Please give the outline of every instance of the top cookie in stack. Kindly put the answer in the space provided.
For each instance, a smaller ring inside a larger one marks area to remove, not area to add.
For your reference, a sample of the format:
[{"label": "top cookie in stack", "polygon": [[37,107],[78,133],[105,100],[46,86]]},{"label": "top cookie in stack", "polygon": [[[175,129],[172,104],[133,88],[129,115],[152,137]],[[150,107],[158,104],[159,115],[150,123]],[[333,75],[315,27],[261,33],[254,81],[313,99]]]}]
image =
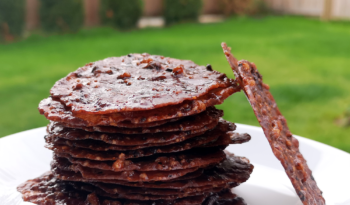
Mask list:
[{"label": "top cookie in stack", "polygon": [[[47,143],[46,147],[54,151],[54,155],[50,172],[39,178],[29,181],[19,188],[25,200],[40,204],[48,203],[57,204],[63,202],[67,204],[80,202],[90,204],[244,204],[243,200],[230,192],[230,188],[237,186],[248,179],[252,171],[253,167],[246,158],[235,156],[223,150],[230,144],[239,144],[250,140],[250,135],[235,133],[235,125],[222,119],[223,112],[213,106],[220,104],[230,95],[240,90],[236,82],[208,66],[199,66],[191,61],[174,59],[146,54],[130,54],[122,57],[114,57],[87,64],[56,83],[51,90],[51,97],[43,100],[39,106],[40,113],[50,120],[45,139]],[[56,193],[62,193],[58,197]]]},{"label": "top cookie in stack", "polygon": [[227,78],[225,74],[212,70],[211,66],[199,66],[191,61],[180,60],[145,54],[133,54],[126,56],[109,58],[85,65],[57,82],[51,90],[51,97],[41,102],[39,108],[41,113],[51,120],[69,124],[73,126],[113,126],[133,128],[138,127],[147,127],[160,125],[170,121],[175,121],[183,117],[193,115],[205,111],[207,107],[222,103],[224,99],[240,89],[232,79]]}]

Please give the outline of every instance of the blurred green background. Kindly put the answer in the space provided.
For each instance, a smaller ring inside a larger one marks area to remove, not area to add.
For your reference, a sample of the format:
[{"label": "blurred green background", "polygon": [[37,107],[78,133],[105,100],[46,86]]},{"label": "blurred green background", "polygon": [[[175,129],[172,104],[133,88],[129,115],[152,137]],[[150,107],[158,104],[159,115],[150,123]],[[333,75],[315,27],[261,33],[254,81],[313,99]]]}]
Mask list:
[{"label": "blurred green background", "polygon": [[[49,90],[56,81],[89,62],[99,60],[107,57],[146,52],[183,59],[189,59],[200,65],[212,64],[213,69],[224,72],[230,77],[234,77],[220,47],[220,42],[226,42],[232,49],[233,54],[239,59],[246,59],[255,63],[264,77],[264,81],[269,85],[281,111],[285,116],[293,133],[336,147],[350,153],[350,68],[350,22],[342,21],[323,22],[317,19],[301,17],[267,15],[263,17],[231,17],[223,22],[210,24],[200,24],[192,22],[177,24],[170,27],[122,31],[108,27],[81,29],[74,33],[44,35],[33,34],[25,39],[0,45],[0,137],[24,130],[45,126],[48,122],[37,110],[38,103],[49,95]],[[219,107],[225,111],[225,119],[235,122],[258,126],[258,123],[248,102],[243,93],[237,93],[230,97]]]}]

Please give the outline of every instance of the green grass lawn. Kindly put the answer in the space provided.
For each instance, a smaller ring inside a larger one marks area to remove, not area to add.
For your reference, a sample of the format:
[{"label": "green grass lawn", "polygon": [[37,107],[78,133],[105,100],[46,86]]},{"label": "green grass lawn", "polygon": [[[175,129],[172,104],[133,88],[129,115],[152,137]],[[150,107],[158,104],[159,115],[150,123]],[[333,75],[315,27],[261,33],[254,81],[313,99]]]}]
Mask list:
[{"label": "green grass lawn", "polygon": [[[234,18],[222,23],[214,24],[184,24],[162,29],[148,29],[126,32],[120,32],[107,28],[101,28],[90,30],[84,30],[76,34],[61,35],[46,37],[32,36],[23,41],[5,45],[0,45],[0,137],[17,132],[46,125],[48,121],[38,113],[37,108],[39,101],[49,95],[49,90],[54,82],[87,63],[111,56],[118,56],[136,52],[140,53],[144,52],[185,59],[190,59],[199,64],[212,64],[213,68],[234,77],[220,47],[221,42],[225,41],[232,47],[232,51],[238,59],[245,59],[255,62],[258,68],[264,77],[265,82],[270,85],[273,94],[282,112],[288,120],[291,131],[296,134],[322,142],[341,149],[350,152],[350,128],[338,126],[335,122],[350,106],[350,23],[344,22],[331,22],[327,23],[316,20],[297,17],[268,17],[263,19],[245,18]],[[219,108],[225,109],[225,119],[235,122],[253,125],[259,125],[243,93],[239,93],[229,97]]]}]

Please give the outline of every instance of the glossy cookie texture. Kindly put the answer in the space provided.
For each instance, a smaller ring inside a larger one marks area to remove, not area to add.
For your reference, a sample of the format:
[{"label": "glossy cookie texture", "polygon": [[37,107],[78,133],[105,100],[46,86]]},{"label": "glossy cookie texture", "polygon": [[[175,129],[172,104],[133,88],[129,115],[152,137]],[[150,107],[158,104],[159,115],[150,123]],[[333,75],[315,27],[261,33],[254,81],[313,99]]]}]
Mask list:
[{"label": "glossy cookie texture", "polygon": [[224,112],[213,107],[221,103],[234,92],[240,91],[238,84],[224,74],[212,70],[210,66],[199,66],[190,61],[180,60],[145,54],[133,54],[128,56],[107,59],[85,65],[57,82],[51,90],[51,96],[39,103],[39,112],[50,120],[45,138],[46,143],[45,147],[53,151],[53,159],[51,163],[51,172],[34,180],[29,180],[17,189],[23,194],[23,199],[38,204],[94,204],[151,205],[230,204],[243,205],[245,201],[231,192],[231,189],[248,180],[254,168],[247,158],[235,156],[224,149],[231,144],[240,144],[250,141],[250,135],[235,132],[236,125],[221,118]]},{"label": "glossy cookie texture", "polygon": [[233,156],[232,154],[228,154],[226,160],[215,166],[200,170],[175,179],[167,180],[166,182],[148,183],[137,183],[131,182],[124,180],[106,179],[102,180],[88,179],[84,178],[81,173],[72,171],[68,168],[54,166],[52,171],[56,177],[62,180],[73,181],[78,181],[91,183],[96,182],[101,182],[107,184],[123,185],[130,187],[136,187],[158,189],[178,189],[182,190],[188,188],[195,188],[209,186],[217,187],[230,186],[236,186],[244,182],[249,179],[250,174],[252,173],[253,167],[246,158]]},{"label": "glossy cookie texture", "polygon": [[50,92],[52,97],[62,102],[65,106],[70,107],[73,113],[86,113],[105,114],[119,112],[149,110],[166,106],[179,104],[187,100],[191,100],[196,99],[206,94],[210,91],[217,88],[226,88],[234,86],[234,82],[222,73],[208,69],[204,66],[199,66],[191,61],[185,60],[181,60],[159,56],[146,54],[132,54],[125,56],[107,58],[103,60],[87,64],[76,71],[71,73],[66,77],[56,82]]},{"label": "glossy cookie texture", "polygon": [[[76,182],[68,182],[57,179],[51,172],[48,172],[43,175],[32,180],[29,180],[18,187],[18,191],[22,193],[25,201],[31,202],[36,204],[49,205],[55,204],[60,205],[177,205],[200,204],[212,205],[217,204],[244,205],[246,204],[243,199],[232,193],[227,189],[225,189],[219,192],[211,192],[217,188],[201,188],[194,191],[200,190],[202,194],[197,194],[190,189],[187,189],[180,192],[171,190],[159,190],[155,189],[150,191],[143,189],[136,188],[112,187],[105,184],[100,184]],[[180,198],[175,197],[180,194],[179,193],[187,196]],[[122,197],[114,198],[117,196],[121,196]],[[119,194],[115,194],[117,190]]]},{"label": "glossy cookie texture", "polygon": [[235,92],[239,91],[240,89],[236,84],[235,87],[222,88],[218,88],[210,91],[206,94],[196,99],[185,101],[182,103],[175,105],[171,105],[154,109],[141,111],[135,111],[117,112],[104,114],[94,113],[73,113],[70,107],[65,106],[63,103],[50,97],[41,101],[39,105],[39,110],[47,119],[63,123],[68,123],[75,127],[78,126],[85,126],[89,127],[94,126],[112,126],[132,128],[141,127],[152,127],[163,124],[167,122],[178,120],[178,118],[189,116],[201,113],[211,106],[223,103],[225,99]]},{"label": "glossy cookie texture", "polygon": [[223,111],[219,110],[214,107],[209,107],[203,112],[197,115],[194,115],[184,118],[171,122],[163,124],[159,126],[141,127],[128,128],[128,127],[103,126],[95,126],[91,127],[79,126],[75,126],[68,123],[57,123],[64,127],[68,127],[82,129],[91,132],[97,131],[98,132],[112,133],[135,134],[153,133],[164,132],[188,131],[199,129],[205,127],[209,125],[218,123],[218,117],[223,117]]},{"label": "glossy cookie texture", "polygon": [[287,121],[286,120],[279,110],[273,97],[269,90],[269,86],[263,83],[262,77],[254,64],[247,61],[246,60],[238,61],[234,58],[226,44],[222,45],[225,54],[238,80],[248,99],[259,122],[264,131],[265,135],[269,142],[274,154],[283,166],[297,193],[301,201],[306,205],[325,205],[325,200],[322,195],[322,191],[318,187],[312,173],[299,149],[299,144],[298,139],[294,138],[287,125]]}]

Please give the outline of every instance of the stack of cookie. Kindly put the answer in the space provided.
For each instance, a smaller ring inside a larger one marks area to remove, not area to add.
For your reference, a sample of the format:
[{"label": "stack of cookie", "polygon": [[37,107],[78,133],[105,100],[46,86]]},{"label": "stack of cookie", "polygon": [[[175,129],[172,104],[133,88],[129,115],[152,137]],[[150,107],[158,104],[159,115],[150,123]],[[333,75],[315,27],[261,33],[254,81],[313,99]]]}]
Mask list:
[{"label": "stack of cookie", "polygon": [[58,81],[51,90],[51,97],[43,100],[39,106],[40,113],[50,120],[45,138],[48,148],[54,151],[51,171],[36,179],[27,181],[17,189],[23,194],[24,200],[39,204],[125,204],[152,204],[157,205],[174,204],[244,204],[244,200],[232,193],[230,189],[246,181],[252,172],[253,167],[246,158],[236,156],[223,150],[230,144],[239,144],[250,140],[250,135],[234,133],[236,126],[232,123],[222,119],[223,112],[213,106],[220,104],[230,95],[240,90],[236,82],[208,66],[199,66],[191,61],[180,60],[145,54],[130,54],[122,57],[114,57],[88,64]]}]

